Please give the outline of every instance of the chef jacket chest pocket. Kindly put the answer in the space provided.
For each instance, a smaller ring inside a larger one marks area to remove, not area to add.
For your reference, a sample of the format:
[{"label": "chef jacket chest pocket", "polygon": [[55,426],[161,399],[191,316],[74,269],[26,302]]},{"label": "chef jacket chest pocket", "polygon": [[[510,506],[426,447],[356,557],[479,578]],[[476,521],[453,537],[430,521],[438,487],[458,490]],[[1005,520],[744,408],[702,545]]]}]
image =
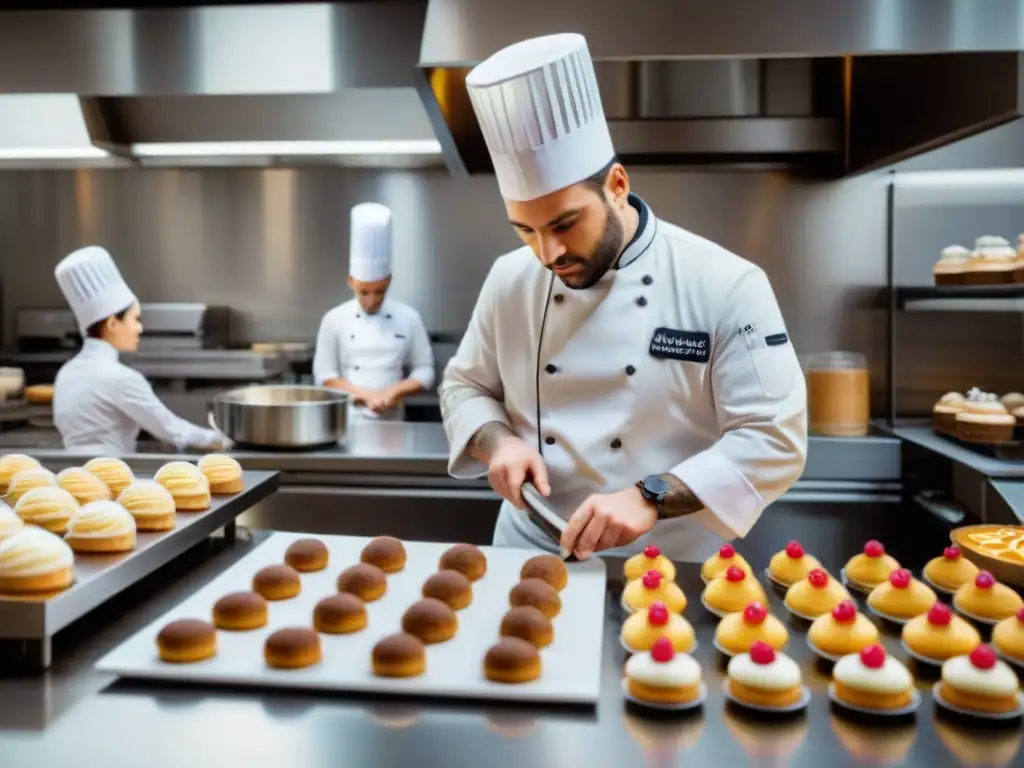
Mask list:
[{"label": "chef jacket chest pocket", "polygon": [[787,333],[783,332],[762,336],[757,331],[741,330],[740,333],[744,340],[761,392],[768,397],[780,397],[785,395],[792,389],[794,374]]}]

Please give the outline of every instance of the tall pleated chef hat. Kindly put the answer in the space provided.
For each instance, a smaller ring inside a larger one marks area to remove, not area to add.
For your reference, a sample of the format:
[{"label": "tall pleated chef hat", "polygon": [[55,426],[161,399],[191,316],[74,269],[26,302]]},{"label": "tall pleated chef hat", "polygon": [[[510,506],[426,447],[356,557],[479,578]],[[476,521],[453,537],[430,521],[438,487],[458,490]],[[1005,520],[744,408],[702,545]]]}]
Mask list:
[{"label": "tall pleated chef hat", "polygon": [[392,215],[390,209],[378,203],[364,203],[356,206],[351,210],[350,259],[350,276],[355,280],[363,282],[375,282],[391,276],[392,229],[391,225]]},{"label": "tall pleated chef hat", "polygon": [[71,253],[59,262],[54,273],[60,289],[72,311],[83,337],[90,326],[122,311],[136,303],[137,299],[123,279],[109,252],[100,246],[87,246]]},{"label": "tall pleated chef hat", "polygon": [[534,38],[514,44],[499,51],[473,69],[466,78],[467,89],[493,162],[502,198],[515,201],[532,200],[579,182],[598,172],[614,158],[614,149],[605,118],[593,64],[583,35],[567,33]]}]

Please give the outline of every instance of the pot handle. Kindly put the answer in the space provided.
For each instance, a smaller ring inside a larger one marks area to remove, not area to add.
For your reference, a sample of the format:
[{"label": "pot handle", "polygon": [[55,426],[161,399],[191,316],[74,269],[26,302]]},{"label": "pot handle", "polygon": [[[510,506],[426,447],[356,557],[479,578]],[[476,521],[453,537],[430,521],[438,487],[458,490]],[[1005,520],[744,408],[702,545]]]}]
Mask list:
[{"label": "pot handle", "polygon": [[209,427],[222,435],[223,433],[216,423],[214,413],[213,402],[208,402],[206,410],[207,414],[207,419]]}]

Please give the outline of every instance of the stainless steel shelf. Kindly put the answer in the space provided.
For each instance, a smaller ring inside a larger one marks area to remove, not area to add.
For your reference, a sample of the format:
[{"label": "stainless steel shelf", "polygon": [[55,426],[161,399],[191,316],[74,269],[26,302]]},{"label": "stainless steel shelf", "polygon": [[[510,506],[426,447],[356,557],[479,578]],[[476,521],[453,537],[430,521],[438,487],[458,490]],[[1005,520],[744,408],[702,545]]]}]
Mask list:
[{"label": "stainless steel shelf", "polygon": [[910,286],[895,288],[896,307],[902,311],[983,312],[1024,312],[1024,284],[1015,283],[1004,285],[972,286]]},{"label": "stainless steel shelf", "polygon": [[995,478],[1024,478],[1024,463],[1011,463],[977,453],[937,434],[928,426],[897,426],[891,430],[894,435],[908,442],[931,451],[966,466],[984,476]]}]

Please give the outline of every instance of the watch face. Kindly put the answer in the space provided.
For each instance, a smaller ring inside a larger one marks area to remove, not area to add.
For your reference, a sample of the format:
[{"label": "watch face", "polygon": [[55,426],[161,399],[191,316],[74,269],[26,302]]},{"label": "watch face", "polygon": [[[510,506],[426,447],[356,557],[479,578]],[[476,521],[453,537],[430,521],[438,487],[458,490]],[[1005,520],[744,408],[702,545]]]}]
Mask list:
[{"label": "watch face", "polygon": [[647,491],[653,495],[659,496],[667,493],[670,488],[669,484],[662,478],[659,476],[655,475],[647,477],[644,481],[644,486]]}]

